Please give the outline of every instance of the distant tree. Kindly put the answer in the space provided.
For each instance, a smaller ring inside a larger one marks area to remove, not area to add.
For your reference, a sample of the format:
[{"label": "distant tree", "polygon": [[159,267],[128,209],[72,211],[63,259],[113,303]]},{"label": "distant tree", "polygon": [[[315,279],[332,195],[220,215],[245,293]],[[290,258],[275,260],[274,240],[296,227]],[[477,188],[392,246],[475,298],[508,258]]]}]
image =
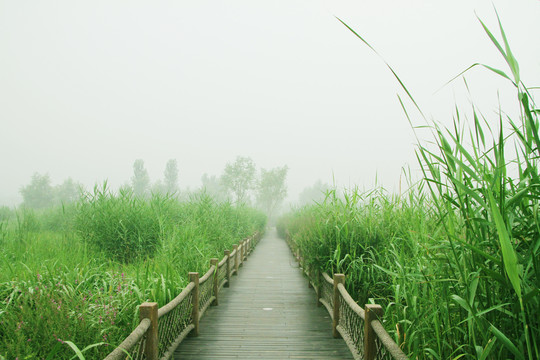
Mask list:
[{"label": "distant tree", "polygon": [[322,202],[325,198],[328,191],[333,187],[326,183],[324,183],[320,180],[317,180],[313,186],[308,187],[304,188],[302,192],[299,195],[299,205],[303,205],[310,204],[316,202]]},{"label": "distant tree", "polygon": [[211,176],[205,173],[201,176],[202,187],[202,191],[212,197],[215,201],[220,202],[228,201],[227,190],[222,183],[218,177],[214,175]]},{"label": "distant tree", "polygon": [[179,171],[176,159],[170,159],[167,163],[165,168],[164,175],[164,182],[163,186],[167,194],[174,194],[178,192],[178,180],[179,176],[178,175]]},{"label": "distant tree", "polygon": [[53,188],[51,185],[51,180],[48,174],[42,175],[36,172],[32,176],[30,184],[25,186],[20,189],[20,192],[23,197],[23,206],[37,209],[51,206],[54,202],[54,193]]},{"label": "distant tree", "polygon": [[80,197],[82,190],[82,184],[75,182],[72,178],[68,178],[60,185],[54,186],[54,194],[55,202],[60,203],[69,203],[77,201]]},{"label": "distant tree", "polygon": [[[129,192],[133,192],[133,188],[130,182],[128,180],[121,185],[119,187],[118,191],[119,193],[124,192],[124,193]],[[107,183],[103,184],[106,185],[106,184]]]},{"label": "distant tree", "polygon": [[161,180],[158,180],[152,184],[150,189],[151,193],[156,194],[166,194],[167,192],[165,186]]},{"label": "distant tree", "polygon": [[131,180],[132,184],[133,191],[136,196],[146,196],[148,192],[150,184],[150,179],[147,171],[144,166],[144,161],[141,159],[136,159],[133,165],[134,174]]},{"label": "distant tree", "polygon": [[234,163],[227,163],[221,177],[221,181],[224,187],[234,195],[234,199],[237,204],[249,202],[249,192],[253,187],[256,171],[255,165],[252,159],[248,157],[242,157],[238,156]]},{"label": "distant tree", "polygon": [[257,191],[256,196],[257,200],[257,204],[267,215],[269,219],[272,219],[275,213],[287,195],[287,189],[285,181],[287,176],[288,170],[287,165],[282,167],[278,167],[270,170],[261,169],[261,173],[257,185]]},{"label": "distant tree", "polygon": [[0,231],[1,233],[2,226],[2,222],[10,220],[13,216],[15,212],[14,210],[7,206],[0,206]]}]

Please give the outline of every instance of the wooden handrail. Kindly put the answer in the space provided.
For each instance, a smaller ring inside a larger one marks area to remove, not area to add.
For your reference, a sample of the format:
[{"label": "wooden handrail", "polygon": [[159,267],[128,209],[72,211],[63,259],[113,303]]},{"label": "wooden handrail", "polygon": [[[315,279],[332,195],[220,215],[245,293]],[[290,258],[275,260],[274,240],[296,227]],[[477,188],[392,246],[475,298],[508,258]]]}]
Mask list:
[{"label": "wooden handrail", "polygon": [[211,268],[214,268],[213,287],[213,291],[214,299],[212,303],[213,307],[218,305],[218,295],[219,289],[218,276],[219,272],[218,259],[214,258],[210,260]]},{"label": "wooden handrail", "polygon": [[[228,257],[227,253],[225,253],[225,255],[222,259],[218,264],[218,267],[222,267],[225,263],[227,261]],[[225,252],[229,251],[230,250],[225,250]]]},{"label": "wooden handrail", "polygon": [[227,281],[225,285],[225,287],[229,287],[230,285],[230,254],[231,254],[230,250],[225,250],[224,253],[225,253],[226,261],[226,277]]},{"label": "wooden handrail", "polygon": [[[315,271],[315,274],[304,269],[304,273],[308,276],[310,283],[319,284],[316,290],[317,296],[317,306],[324,305],[328,311],[332,320],[333,337],[339,337],[340,336],[350,338],[349,333],[344,336],[341,332],[347,330],[339,324],[343,313],[340,308],[344,303],[352,313],[364,320],[364,327],[359,331],[363,332],[364,345],[362,349],[356,349],[354,344],[349,341],[346,341],[355,359],[375,360],[378,356],[376,342],[380,342],[392,359],[399,360],[408,360],[408,358],[398,345],[386,331],[379,320],[383,313],[381,305],[371,304],[365,305],[366,309],[362,309],[354,300],[347,291],[344,285],[345,274],[334,274],[334,278],[330,277],[326,272]],[[305,265],[305,260],[301,254],[300,249],[296,248],[290,239],[286,239],[287,243],[296,259],[303,268]],[[330,300],[332,304],[328,303],[326,299],[323,298],[322,293],[325,282],[333,288],[333,292]],[[339,300],[343,299],[343,304]],[[360,334],[356,334],[358,338]]]},{"label": "wooden handrail", "polygon": [[234,269],[235,273],[233,273],[233,275],[237,275],[238,273],[239,264],[238,263],[238,250],[239,252],[238,245],[236,244],[234,244],[233,247],[234,250],[233,251],[230,255],[234,257]]},{"label": "wooden handrail", "polygon": [[125,358],[126,354],[132,350],[135,346],[144,336],[151,325],[151,320],[147,318],[140,321],[139,325],[134,329],[127,338],[104,359],[107,360],[112,360],[121,359]]},{"label": "wooden handrail", "polygon": [[340,313],[340,306],[338,285],[343,284],[345,280],[345,274],[334,274],[333,283],[333,318],[332,316],[333,322],[332,326],[333,332],[333,338],[337,338],[341,337],[337,329],[339,323]]},{"label": "wooden handrail", "polygon": [[150,321],[150,326],[146,333],[146,338],[144,350],[144,353],[147,360],[158,360],[159,355],[158,350],[159,345],[158,338],[158,304],[154,302],[146,302],[140,305],[139,310],[140,321],[147,319],[151,320]]},{"label": "wooden handrail", "polygon": [[393,359],[400,360],[408,360],[407,356],[403,352],[401,349],[390,336],[386,331],[383,326],[378,319],[370,321],[370,327],[372,328],[379,340],[391,355]]},{"label": "wooden handrail", "polygon": [[[139,306],[140,318],[140,323],[122,342],[118,347],[108,354],[105,360],[112,360],[125,359],[128,354],[133,354],[133,351],[144,353],[145,359],[170,359],[176,348],[188,333],[197,336],[199,332],[199,320],[209,303],[206,299],[204,304],[200,304],[200,291],[199,287],[212,277],[211,296],[210,298],[212,305],[218,305],[218,295],[220,286],[229,287],[230,283],[231,267],[233,267],[233,274],[237,274],[239,266],[248,256],[258,241],[254,242],[251,240],[260,238],[260,233],[256,233],[251,237],[240,242],[240,246],[233,244],[233,251],[225,250],[223,258],[219,261],[215,258],[210,260],[210,268],[200,279],[197,273],[189,273],[190,283],[170,302],[158,309],[157,303],[144,303]],[[191,322],[184,327],[167,349],[161,350],[159,343],[160,339],[158,321],[169,314],[186,300],[191,300],[190,311]],[[225,271],[225,285],[219,283],[219,271]],[[145,338],[144,348],[141,347]]]},{"label": "wooden handrail", "polygon": [[346,303],[351,309],[352,311],[356,313],[364,320],[365,320],[365,312],[353,299],[347,291],[344,285],[342,284],[338,284],[338,290],[340,294]]},{"label": "wooden handrail", "polygon": [[200,283],[201,285],[205,282],[214,274],[215,270],[215,266],[213,264],[208,271],[200,278]]},{"label": "wooden handrail", "polygon": [[199,284],[200,286],[199,276],[198,272],[189,272],[190,281],[194,283],[194,288],[192,292],[192,320],[194,324],[194,329],[192,335],[197,337],[199,334]]}]

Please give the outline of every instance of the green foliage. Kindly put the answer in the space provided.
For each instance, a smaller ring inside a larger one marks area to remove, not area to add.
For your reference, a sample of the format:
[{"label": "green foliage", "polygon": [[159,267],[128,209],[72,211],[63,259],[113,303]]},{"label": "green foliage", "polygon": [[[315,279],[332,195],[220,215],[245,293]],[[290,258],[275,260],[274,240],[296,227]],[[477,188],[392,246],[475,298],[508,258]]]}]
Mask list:
[{"label": "green foliage", "polygon": [[20,192],[23,197],[23,205],[30,208],[36,208],[36,209],[48,207],[53,204],[54,195],[53,188],[51,184],[51,180],[48,174],[42,175],[38,173],[34,173],[31,180],[30,184],[25,186],[20,189]]},{"label": "green foliage", "polygon": [[43,175],[36,173],[32,176],[31,183],[21,188],[20,191],[23,197],[23,201],[22,205],[25,207],[35,209],[45,209],[56,205],[73,203],[79,199],[82,190],[82,186],[70,178],[66,179],[62,184],[56,186],[52,186],[50,178],[48,174]]},{"label": "green foliage", "polygon": [[146,169],[144,166],[144,161],[141,159],[136,159],[133,165],[133,171],[134,173],[131,179],[132,186],[133,192],[136,196],[142,197],[147,195],[149,190],[150,184],[150,178]]},{"label": "green foliage", "polygon": [[167,162],[164,174],[164,188],[167,194],[175,194],[178,190],[178,167],[176,159],[171,159]]},{"label": "green foliage", "polygon": [[[104,272],[102,267],[69,269],[47,261],[47,267],[42,267],[34,274],[19,271],[19,275],[27,279],[7,282],[0,287],[1,297],[7,301],[2,316],[3,325],[0,329],[0,353],[6,354],[8,358],[44,358],[56,348],[55,359],[70,359],[72,355],[68,347],[68,341],[80,344],[91,344],[101,341],[107,342],[120,337],[132,326],[131,315],[126,312],[125,306],[135,307],[137,296],[133,295],[133,284],[123,274]],[[104,347],[90,352],[90,358],[99,358],[99,351],[103,352],[108,349]],[[61,344],[59,349],[56,344]]]},{"label": "green foliage", "polygon": [[16,235],[20,242],[24,242],[31,233],[39,231],[41,226],[40,222],[36,214],[35,210],[23,207],[16,212]]},{"label": "green foliage", "polygon": [[[530,360],[540,358],[540,291],[540,225],[538,213],[540,206],[540,181],[538,165],[540,149],[538,109],[529,90],[521,81],[518,63],[512,53],[502,26],[499,25],[503,46],[483,23],[489,37],[503,56],[511,71],[511,76],[486,65],[482,66],[511,81],[516,86],[521,115],[518,122],[506,116],[510,130],[506,130],[502,112],[492,123],[473,107],[469,127],[458,110],[452,129],[445,129],[434,123],[430,126],[435,138],[434,147],[428,142],[419,144],[417,152],[425,180],[402,197],[389,197],[379,191],[369,194],[353,191],[345,194],[344,200],[336,200],[335,193],[329,193],[323,203],[304,208],[280,221],[280,233],[291,238],[311,267],[325,271],[347,273],[347,289],[360,304],[376,301],[385,307],[384,322],[388,331],[403,342],[402,347],[411,358],[455,359],[460,358],[495,359],[517,358]],[[400,335],[394,330],[398,322],[402,329]],[[400,80],[402,86],[417,108],[411,95]]]},{"label": "green foliage", "polygon": [[293,213],[280,218],[277,227],[280,236],[289,236],[300,249],[309,267],[330,273],[347,273],[346,282],[349,290],[361,304],[367,303],[370,298],[386,299],[392,291],[388,288],[389,275],[383,271],[373,268],[379,257],[387,252],[392,241],[396,241],[395,245],[399,245],[400,254],[413,256],[418,234],[411,233],[411,222],[420,225],[423,233],[436,232],[436,224],[429,210],[416,204],[425,200],[420,192],[415,193],[411,192],[408,200],[389,195],[382,189],[362,193],[356,189],[343,193],[343,197],[335,190],[328,192],[325,200],[320,203],[298,209]]},{"label": "green foliage", "polygon": [[74,232],[75,221],[78,210],[78,205],[73,202],[69,203],[63,203],[60,205],[54,206],[50,208],[44,209],[38,212],[38,216],[40,224],[40,229],[48,231],[52,231],[66,234],[70,234]]},{"label": "green foliage", "polygon": [[14,211],[10,209],[10,208],[6,206],[2,206],[1,208],[0,206],[0,245],[2,244],[4,240],[7,236],[9,223],[11,219],[12,219],[14,215]]},{"label": "green foliage", "polygon": [[[24,244],[17,237],[17,229],[9,230],[0,249],[0,316],[0,357],[26,359],[35,358],[70,359],[80,352],[88,359],[102,359],[128,335],[138,322],[137,305],[147,300],[156,301],[161,307],[178,295],[188,283],[188,272],[196,271],[202,274],[208,270],[210,258],[223,256],[223,249],[231,249],[233,244],[257,231],[264,231],[265,215],[247,207],[237,207],[225,202],[217,203],[210,197],[203,195],[194,197],[187,203],[160,196],[145,200],[137,199],[127,193],[112,194],[104,188],[98,188],[77,206],[41,212],[26,209],[24,214],[38,223],[40,228],[27,232]],[[147,221],[130,212],[143,214],[159,221],[158,239],[160,246],[154,249],[153,257],[134,255],[132,261],[125,263],[117,261],[107,252],[90,245],[82,231],[75,235],[73,226],[56,227],[49,225],[55,219],[68,225],[72,220],[76,225],[84,217],[91,218],[103,227],[91,228],[91,236],[108,233],[121,220],[127,224],[134,220]]]},{"label": "green foliage", "polygon": [[82,185],[76,182],[72,178],[68,178],[61,184],[54,187],[54,194],[55,204],[69,204],[78,201],[83,190]]},{"label": "green foliage", "polygon": [[307,187],[303,189],[298,198],[298,205],[302,206],[311,204],[315,202],[320,202],[324,201],[327,192],[333,188],[328,184],[324,183],[320,180],[318,180],[311,186]]},{"label": "green foliage", "polygon": [[131,262],[138,257],[151,256],[155,253],[160,244],[161,234],[161,224],[163,220],[161,212],[162,208],[167,206],[167,199],[162,198],[158,195],[154,195],[150,201],[137,197],[130,191],[120,191],[117,196],[107,189],[106,184],[101,188],[96,186],[93,193],[86,194],[85,200],[80,203],[76,220],[76,229],[80,236],[96,249],[103,251],[115,259],[122,262]]},{"label": "green foliage", "polygon": [[0,222],[5,222],[10,221],[13,217],[15,213],[14,210],[6,206],[1,206],[0,209]]},{"label": "green foliage", "polygon": [[278,167],[270,170],[261,169],[261,173],[256,188],[257,191],[256,196],[258,206],[267,214],[270,219],[272,219],[275,212],[287,195],[287,188],[285,182],[288,170],[287,165],[282,167]]},{"label": "green foliage", "polygon": [[235,202],[238,204],[249,203],[249,191],[252,190],[254,184],[256,172],[255,164],[251,158],[238,156],[234,163],[227,163],[221,178],[221,182],[226,189],[234,194]]},{"label": "green foliage", "polygon": [[216,201],[221,202],[228,201],[227,190],[218,177],[214,175],[209,175],[205,173],[201,176],[201,180],[202,186],[201,192],[207,194],[216,200]]},{"label": "green foliage", "polygon": [[[463,126],[457,112],[453,131],[433,125],[438,147],[436,153],[423,146],[419,147],[419,157],[424,163],[424,175],[435,201],[440,219],[445,219],[445,232],[455,266],[461,276],[455,290],[456,299],[469,298],[466,311],[477,320],[468,327],[469,347],[476,348],[488,342],[494,335],[505,349],[519,358],[538,358],[540,351],[540,342],[537,336],[540,330],[540,321],[537,315],[540,310],[540,271],[538,259],[540,254],[540,225],[537,214],[540,202],[540,183],[538,163],[540,156],[539,126],[538,113],[533,109],[534,100],[527,88],[520,80],[519,66],[511,51],[499,19],[499,27],[504,44],[504,49],[486,26],[482,24],[489,37],[503,56],[512,73],[512,79],[498,69],[488,68],[512,82],[516,86],[521,113],[520,122],[507,118],[512,131],[505,133],[501,114],[498,120],[498,130],[492,131],[491,127],[481,125],[481,116],[474,107],[471,114],[475,125],[468,129]],[[494,319],[490,316],[477,316],[489,310],[493,305],[493,296],[490,292],[496,293],[505,310],[512,314]],[[469,275],[474,272],[478,278],[472,290]],[[515,158],[507,159],[512,150],[516,150]],[[462,262],[464,256],[471,260]],[[477,287],[485,291],[476,291]]]}]

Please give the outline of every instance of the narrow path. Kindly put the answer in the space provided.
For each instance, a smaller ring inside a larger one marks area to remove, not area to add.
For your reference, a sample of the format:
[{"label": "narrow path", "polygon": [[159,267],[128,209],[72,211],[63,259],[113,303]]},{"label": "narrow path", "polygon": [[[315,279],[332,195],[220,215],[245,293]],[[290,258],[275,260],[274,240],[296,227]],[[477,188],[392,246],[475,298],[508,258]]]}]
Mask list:
[{"label": "narrow path", "polygon": [[209,308],[201,321],[199,337],[188,337],[180,345],[175,354],[175,359],[253,359],[353,359],[344,341],[332,337],[331,320],[325,308],[316,306],[316,296],[314,290],[308,288],[307,281],[303,276],[285,241],[277,237],[275,229],[267,233],[241,268],[238,276],[233,276],[230,288],[226,288],[220,293],[219,306]]}]

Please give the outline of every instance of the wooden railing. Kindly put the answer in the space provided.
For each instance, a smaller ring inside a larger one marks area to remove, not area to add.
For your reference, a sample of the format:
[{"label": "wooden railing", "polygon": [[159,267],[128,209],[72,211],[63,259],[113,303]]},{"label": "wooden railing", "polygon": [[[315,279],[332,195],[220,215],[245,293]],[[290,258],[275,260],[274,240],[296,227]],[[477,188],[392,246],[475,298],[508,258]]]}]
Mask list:
[{"label": "wooden railing", "polygon": [[383,312],[381,305],[367,304],[364,309],[357,304],[347,291],[344,285],[345,279],[345,274],[334,274],[332,279],[328,274],[316,270],[308,271],[304,260],[299,251],[289,239],[286,240],[309,281],[309,286],[315,289],[317,296],[317,305],[324,305],[332,319],[332,329],[334,337],[342,337],[350,349],[354,359],[375,360],[407,360],[407,357],[395,341],[386,331],[381,323]]},{"label": "wooden railing", "polygon": [[162,307],[158,309],[158,304],[154,302],[145,302],[139,306],[139,313],[140,323],[122,343],[104,359],[111,360],[125,359],[129,354],[129,359],[144,360],[170,359],[178,346],[188,334],[195,336],[199,335],[199,320],[210,305],[219,305],[219,293],[222,288],[229,287],[231,276],[238,274],[239,268],[246,259],[260,239],[262,234],[258,233],[253,236],[242,241],[237,245],[233,245],[233,251],[225,250],[223,260],[211,259],[209,270],[200,278],[197,272],[189,272],[190,282],[177,297]]}]

